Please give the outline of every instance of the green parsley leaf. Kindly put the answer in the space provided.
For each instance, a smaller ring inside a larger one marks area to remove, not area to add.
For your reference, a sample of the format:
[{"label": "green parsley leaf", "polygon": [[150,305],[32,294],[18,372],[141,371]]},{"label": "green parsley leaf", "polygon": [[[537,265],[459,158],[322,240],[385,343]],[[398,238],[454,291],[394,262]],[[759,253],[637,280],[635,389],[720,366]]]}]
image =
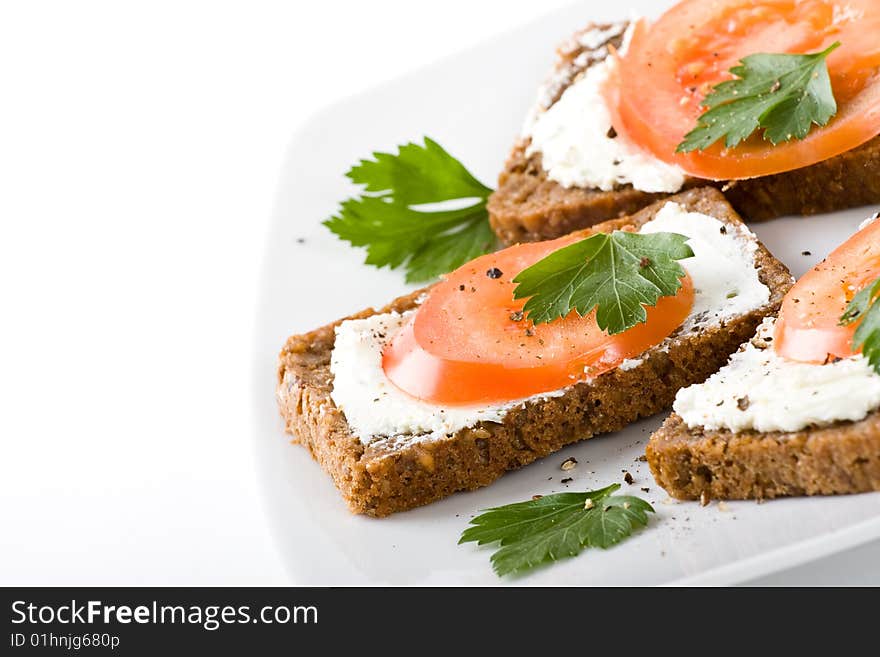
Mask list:
[{"label": "green parsley leaf", "polygon": [[[338,213],[323,223],[337,236],[353,245],[367,247],[366,263],[378,267],[405,268],[407,282],[426,281],[453,270],[468,261],[492,250],[496,245],[496,238],[489,225],[486,201],[492,190],[483,185],[466,170],[462,164],[431,139],[425,138],[424,145],[410,143],[399,147],[397,154],[375,152],[372,160],[363,160],[346,174],[352,181],[364,186],[361,195],[341,202]],[[428,204],[451,202],[456,205],[455,210],[418,207]]]},{"label": "green parsley leaf", "polygon": [[346,174],[354,183],[365,185],[365,191],[384,195],[390,191],[394,196],[395,202],[409,205],[441,202],[452,199],[473,198],[486,198],[492,191],[473,177],[461,163],[430,138],[424,137],[424,145],[409,143],[399,147],[397,155],[378,152],[373,153],[373,160],[362,160]]},{"label": "green parsley leaf", "polygon": [[648,519],[647,512],[655,512],[650,504],[637,497],[612,495],[621,485],[613,484],[605,488],[581,493],[558,493],[527,501],[489,509],[471,520],[471,526],[462,533],[459,543],[475,542],[479,545],[498,542],[501,547],[490,557],[494,570],[500,576],[524,571],[542,564],[577,555],[583,550],[590,547],[606,549],[628,537],[635,529],[647,525]]},{"label": "green parsley leaf", "polygon": [[743,58],[740,65],[732,68],[730,72],[738,78],[720,83],[703,99],[701,106],[711,108],[698,118],[697,126],[687,134],[676,150],[680,152],[702,150],[724,137],[726,148],[734,147],[760,128],[764,130],[763,137],[774,145],[796,138],[803,139],[814,125],[824,126],[837,113],[837,106],[831,86],[826,61],[827,56],[841,44],[836,42],[821,52],[810,54],[755,54]]},{"label": "green parsley leaf", "polygon": [[519,273],[512,281],[518,284],[514,291],[514,298],[529,297],[524,307],[529,319],[538,325],[566,316],[574,309],[583,316],[597,306],[596,320],[600,328],[611,334],[619,333],[647,320],[646,306],[655,305],[661,296],[675,295],[686,271],[675,261],[693,256],[693,250],[685,243],[688,237],[673,233],[639,233],[615,231],[609,234],[598,233],[554,252]]},{"label": "green parsley leaf", "polygon": [[877,278],[858,292],[849,303],[840,319],[840,325],[845,326],[860,321],[853,336],[852,349],[856,352],[860,347],[862,352],[876,372],[880,373],[880,278]]}]

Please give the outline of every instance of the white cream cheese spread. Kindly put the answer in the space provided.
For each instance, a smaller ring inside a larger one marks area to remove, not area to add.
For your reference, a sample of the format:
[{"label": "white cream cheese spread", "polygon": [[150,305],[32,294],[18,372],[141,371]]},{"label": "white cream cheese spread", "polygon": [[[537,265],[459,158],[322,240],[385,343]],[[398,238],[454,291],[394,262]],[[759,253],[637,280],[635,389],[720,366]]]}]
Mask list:
[{"label": "white cream cheese spread", "polygon": [[612,23],[605,27],[595,27],[580,33],[577,37],[577,44],[590,50],[594,50],[605,44],[611,39],[623,33],[626,28],[626,23],[621,22]]},{"label": "white cream cheese spread", "polygon": [[880,405],[880,378],[861,355],[822,365],[792,361],[779,356],[766,339],[772,338],[775,319],[767,318],[759,328],[756,339],[731,356],[729,363],[703,383],[682,389],[677,394],[673,408],[690,428],[701,427],[711,430],[725,429],[734,432],[753,430],[761,432],[792,432],[811,426],[821,426],[840,421],[854,421],[862,419]]},{"label": "white cream cheese spread", "polygon": [[686,211],[677,203],[667,202],[656,215],[654,219],[643,226],[640,233],[671,232],[686,235],[694,257],[679,261],[690,274],[695,290],[694,303],[690,314],[682,328],[683,332],[718,324],[728,319],[746,314],[768,303],[771,291],[760,280],[754,265],[757,242],[755,235],[742,224],[734,227],[704,214]]},{"label": "white cream cheese spread", "polygon": [[630,184],[636,189],[647,192],[677,192],[685,182],[685,174],[679,167],[663,162],[630,142],[613,130],[611,115],[602,91],[614,65],[614,59],[607,58],[592,65],[564,91],[560,98],[545,111],[532,114],[525,128],[525,136],[532,138],[526,152],[528,156],[539,151],[542,156],[542,165],[549,178],[566,187],[597,188],[608,192],[621,185]]},{"label": "white cream cheese spread", "polygon": [[[442,406],[421,401],[406,394],[388,380],[382,368],[382,351],[387,342],[406,319],[407,314],[387,313],[343,322],[337,328],[330,368],[333,375],[332,400],[343,412],[352,430],[365,444],[380,438],[409,435],[430,439],[453,433],[482,421],[501,422],[509,410],[526,402],[563,395],[566,388],[500,405],[466,406]],[[746,228],[734,228],[704,214],[686,212],[677,203],[667,203],[653,220],[643,226],[641,232],[671,231],[687,235],[695,256],[681,261],[691,275],[695,291],[693,310],[682,328],[683,332],[699,329],[759,308],[769,300],[769,290],[760,282],[754,261],[756,246],[754,237]],[[625,361],[624,369],[638,366],[640,359]]]},{"label": "white cream cheese spread", "polygon": [[564,389],[500,405],[460,406],[442,406],[428,403],[410,396],[395,386],[386,376],[382,367],[382,353],[385,346],[413,311],[401,314],[393,312],[344,322],[336,328],[335,344],[331,357],[331,371],[334,377],[331,397],[338,408],[343,411],[350,427],[366,443],[378,437],[390,437],[407,434],[431,438],[453,433],[482,421],[499,422],[509,410],[525,402],[564,394]]},{"label": "white cream cheese spread", "polygon": [[574,52],[584,49],[570,61],[566,60],[560,62],[545,81],[539,87],[534,105],[529,112],[524,123],[522,134],[527,137],[530,128],[539,114],[551,106],[565,88],[569,86],[577,75],[592,63],[603,61],[609,54],[607,42],[623,33],[627,27],[627,22],[617,22],[604,27],[595,27],[575,35],[560,46],[559,53],[570,58]]}]

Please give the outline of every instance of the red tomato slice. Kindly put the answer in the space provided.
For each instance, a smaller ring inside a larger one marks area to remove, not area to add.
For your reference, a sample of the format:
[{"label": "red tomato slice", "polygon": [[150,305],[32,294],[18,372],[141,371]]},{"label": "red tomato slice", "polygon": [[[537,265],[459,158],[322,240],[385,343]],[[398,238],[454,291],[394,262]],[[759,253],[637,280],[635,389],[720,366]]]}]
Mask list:
[{"label": "red tomato slice", "polygon": [[876,220],[857,232],[799,280],[784,298],[775,328],[774,345],[780,355],[793,360],[822,363],[833,357],[843,358],[853,355],[852,340],[856,325],[840,326],[839,321],[848,303],[859,290],[880,275],[880,220]]},{"label": "red tomato slice", "polygon": [[383,369],[391,381],[408,394],[431,403],[455,405],[502,402],[551,391],[597,375],[661,342],[684,321],[691,309],[694,295],[691,279],[686,275],[678,295],[661,298],[656,306],[647,308],[648,321],[612,337],[599,329],[593,312],[583,317],[574,312],[564,318],[536,326],[520,317],[525,300],[513,300],[514,277],[522,270],[553,251],[584,237],[585,233],[547,242],[518,245],[481,257],[461,267],[432,288],[419,310],[391,341],[383,353]]},{"label": "red tomato slice", "polygon": [[[678,165],[693,177],[722,180],[762,176],[804,167],[852,149],[880,134],[880,2],[873,0],[683,0],[648,27],[643,20],[635,27],[628,51],[619,61],[607,93],[616,130],[661,160]],[[804,53],[821,51],[837,40],[843,45],[829,55],[827,62],[839,113],[824,127],[814,127],[804,140],[794,140],[774,146],[757,133],[734,148],[726,149],[722,140],[704,151],[675,154],[676,148],[704,110],[699,104],[714,84],[732,78],[728,71],[744,57],[756,53]]]}]

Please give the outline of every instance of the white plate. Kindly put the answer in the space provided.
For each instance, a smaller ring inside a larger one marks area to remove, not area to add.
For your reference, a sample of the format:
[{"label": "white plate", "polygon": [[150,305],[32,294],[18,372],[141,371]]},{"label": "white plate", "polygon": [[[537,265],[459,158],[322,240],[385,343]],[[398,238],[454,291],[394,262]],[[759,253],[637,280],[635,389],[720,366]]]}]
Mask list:
[{"label": "white plate", "polygon": [[[534,90],[551,65],[554,46],[585,20],[621,18],[620,10],[581,6],[555,13],[476,48],[349,99],[316,114],[293,139],[282,175],[266,258],[257,322],[254,382],[258,461],[271,523],[295,583],[314,585],[373,584],[498,584],[488,562],[490,549],[455,544],[470,517],[478,510],[560,490],[584,490],[621,480],[624,469],[637,479],[630,491],[640,495],[642,486],[658,512],[647,530],[611,550],[590,552],[509,582],[531,585],[602,584],[733,583],[764,575],[880,537],[880,494],[780,500],[760,505],[751,502],[729,503],[727,510],[671,501],[653,481],[646,465],[637,461],[647,439],[663,417],[648,419],[620,432],[578,444],[505,477],[489,487],[381,520],[350,515],[330,480],[304,450],[284,436],[273,397],[277,354],[287,335],[306,331],[362,308],[383,303],[407,290],[400,273],[362,266],[363,255],[335,239],[319,224],[351,190],[342,174],[361,157],[429,134],[486,182],[493,183],[534,95]],[[807,219],[783,219],[753,226],[763,242],[799,276],[845,237],[874,209],[864,208]],[[579,460],[570,488],[562,485],[559,464],[570,455]]]}]

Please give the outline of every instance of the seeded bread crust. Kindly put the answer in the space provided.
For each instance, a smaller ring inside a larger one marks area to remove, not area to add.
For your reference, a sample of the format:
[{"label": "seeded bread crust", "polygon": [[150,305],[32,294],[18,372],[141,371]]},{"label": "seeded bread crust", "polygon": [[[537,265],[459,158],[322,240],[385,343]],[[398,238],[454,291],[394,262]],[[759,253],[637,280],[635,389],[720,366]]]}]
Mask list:
[{"label": "seeded bread crust", "polygon": [[763,433],[751,431],[735,433],[697,428],[690,430],[679,415],[673,413],[650,439],[646,452],[655,481],[673,497],[683,499],[767,499],[785,496],[846,494],[880,490],[880,412],[874,412],[859,422],[843,422],[820,428],[808,428],[800,431]]},{"label": "seeded bread crust", "polygon": [[[763,317],[775,312],[793,280],[785,267],[760,244],[755,257],[760,279],[772,290],[767,306],[719,326],[681,336],[673,335],[665,344],[646,351],[640,364],[626,371],[618,369],[599,376],[591,382],[574,385],[563,396],[527,403],[510,411],[501,423],[484,422],[441,439],[420,441],[415,437],[403,440],[381,440],[364,446],[353,433],[330,397],[333,381],[329,366],[337,322],[311,332],[289,338],[280,355],[277,398],[287,433],[304,446],[331,476],[352,512],[380,517],[433,502],[455,492],[486,486],[506,472],[548,455],[573,442],[620,429],[635,421],[669,408],[678,388],[702,381],[717,370],[740,344],[753,334]],[[742,222],[717,190],[706,188],[683,193],[671,199],[689,210],[709,214],[728,224]],[[652,218],[663,204],[656,204],[630,217],[602,223],[595,230],[609,231],[630,226],[637,228]],[[368,317],[372,314],[412,309],[422,290],[400,298],[380,310],[369,309],[345,319]]]},{"label": "seeded bread crust", "polygon": [[[646,193],[625,185],[611,191],[573,187],[567,188],[548,178],[539,153],[527,156],[528,137],[517,141],[499,178],[497,190],[489,197],[488,209],[492,228],[505,244],[551,239],[608,219],[630,214],[668,195],[661,193]],[[793,171],[751,179],[727,182],[687,179],[684,189],[707,185],[720,187],[736,210],[749,221],[759,221],[786,215],[807,215],[880,202],[880,135],[857,148],[822,162]],[[605,29],[609,24],[589,25],[560,46],[556,66],[544,86],[539,105],[545,109],[553,104],[581,73],[606,58],[608,45],[620,48],[621,36],[616,36],[595,49],[583,48],[577,36],[594,28]]]}]

